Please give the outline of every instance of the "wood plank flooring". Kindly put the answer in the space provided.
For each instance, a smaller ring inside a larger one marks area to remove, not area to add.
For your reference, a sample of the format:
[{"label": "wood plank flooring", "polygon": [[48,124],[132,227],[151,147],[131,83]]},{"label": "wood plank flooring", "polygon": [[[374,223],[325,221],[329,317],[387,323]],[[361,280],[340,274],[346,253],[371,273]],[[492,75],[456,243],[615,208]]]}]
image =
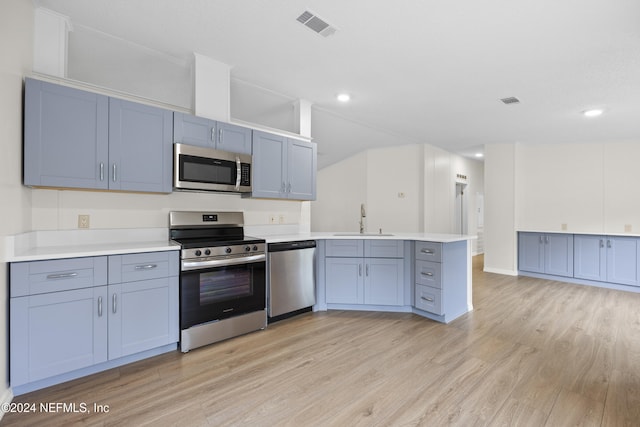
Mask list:
[{"label": "wood plank flooring", "polygon": [[304,315],[271,325],[268,329],[182,354],[175,352],[18,397],[13,401],[38,404],[57,402],[108,406],[109,413],[5,414],[0,425],[181,426],[374,426],[416,425],[433,426],[640,426],[640,294],[527,278],[519,278],[483,273],[481,256],[474,258],[474,311],[445,326],[411,314],[332,311]]}]

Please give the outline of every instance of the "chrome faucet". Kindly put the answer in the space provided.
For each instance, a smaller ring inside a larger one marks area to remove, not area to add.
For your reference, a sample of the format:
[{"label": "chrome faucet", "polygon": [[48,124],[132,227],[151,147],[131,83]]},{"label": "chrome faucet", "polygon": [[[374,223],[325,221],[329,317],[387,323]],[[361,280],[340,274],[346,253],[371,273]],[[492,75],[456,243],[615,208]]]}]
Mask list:
[{"label": "chrome faucet", "polygon": [[365,230],[364,218],[366,217],[365,206],[364,204],[361,204],[360,211],[360,221],[359,223],[360,227],[360,231],[359,229],[360,234],[363,234]]}]

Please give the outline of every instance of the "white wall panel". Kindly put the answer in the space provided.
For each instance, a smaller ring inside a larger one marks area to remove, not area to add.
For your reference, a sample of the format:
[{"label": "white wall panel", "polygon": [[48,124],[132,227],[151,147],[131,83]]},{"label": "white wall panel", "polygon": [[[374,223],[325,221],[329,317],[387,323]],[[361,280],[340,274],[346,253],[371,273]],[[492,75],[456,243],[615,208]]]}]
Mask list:
[{"label": "white wall panel", "polygon": [[604,143],[604,233],[629,233],[640,234],[640,190],[639,179],[640,161],[640,143]]}]

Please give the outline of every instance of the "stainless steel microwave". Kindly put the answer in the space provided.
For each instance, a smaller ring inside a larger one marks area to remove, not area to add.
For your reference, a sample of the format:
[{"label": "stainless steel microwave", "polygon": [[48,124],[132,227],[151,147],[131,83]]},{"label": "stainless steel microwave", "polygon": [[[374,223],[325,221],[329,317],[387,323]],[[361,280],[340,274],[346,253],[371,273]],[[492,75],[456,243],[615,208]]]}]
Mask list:
[{"label": "stainless steel microwave", "polygon": [[240,193],[251,192],[251,155],[228,152],[209,148],[176,143],[174,147],[174,190],[190,190],[233,192]]}]

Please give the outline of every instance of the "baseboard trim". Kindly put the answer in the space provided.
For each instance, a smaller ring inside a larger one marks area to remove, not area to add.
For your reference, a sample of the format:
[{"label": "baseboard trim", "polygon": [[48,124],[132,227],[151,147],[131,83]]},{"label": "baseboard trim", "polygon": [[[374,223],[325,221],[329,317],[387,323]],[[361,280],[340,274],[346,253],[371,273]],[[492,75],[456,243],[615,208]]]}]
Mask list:
[{"label": "baseboard trim", "polygon": [[492,273],[504,275],[513,276],[518,276],[518,272],[514,270],[497,269],[495,268],[488,267],[484,267],[483,271],[488,273]]}]

